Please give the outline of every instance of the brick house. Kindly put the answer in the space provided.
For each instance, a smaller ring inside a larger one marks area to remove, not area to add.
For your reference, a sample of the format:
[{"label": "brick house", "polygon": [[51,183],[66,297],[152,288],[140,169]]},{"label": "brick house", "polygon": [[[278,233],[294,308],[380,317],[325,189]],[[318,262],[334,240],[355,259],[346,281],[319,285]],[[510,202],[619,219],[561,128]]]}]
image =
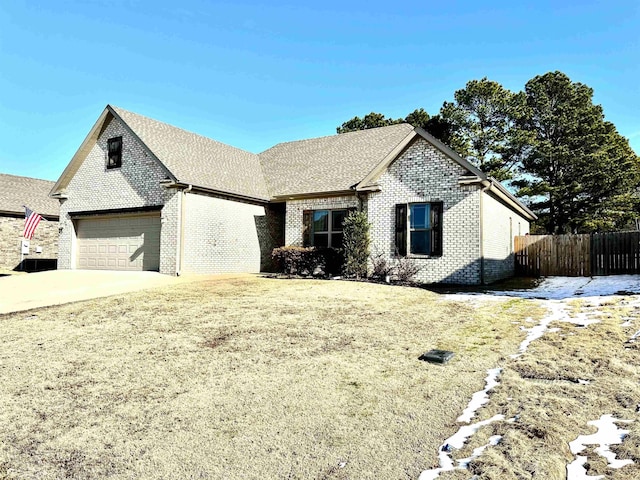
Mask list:
[{"label": "brick house", "polygon": [[370,220],[373,250],[388,257],[406,256],[421,266],[418,281],[475,284],[511,276],[513,269],[513,236],[526,234],[535,215],[505,189],[425,131],[405,124],[279,144],[259,154],[250,153],[116,107],[107,106],[52,190],[51,196],[60,200],[60,235],[59,268],[136,269],[157,270],[164,274],[252,272],[268,269],[272,248],[283,245],[339,246],[342,220],[350,207],[366,210]]},{"label": "brick house", "polygon": [[[29,270],[55,268],[55,262],[57,258],[59,203],[54,199],[48,195],[55,182],[32,178],[5,174],[0,174],[0,270]],[[30,242],[29,254],[21,255],[21,243],[25,220],[25,205],[38,213],[44,218],[37,227],[33,237]]]}]

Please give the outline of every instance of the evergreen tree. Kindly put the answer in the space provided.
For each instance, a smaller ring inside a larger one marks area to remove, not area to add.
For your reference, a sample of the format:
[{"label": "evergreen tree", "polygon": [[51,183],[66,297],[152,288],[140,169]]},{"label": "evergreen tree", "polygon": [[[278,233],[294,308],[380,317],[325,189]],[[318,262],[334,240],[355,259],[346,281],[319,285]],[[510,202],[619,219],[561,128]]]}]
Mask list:
[{"label": "evergreen tree", "polygon": [[451,125],[449,143],[454,150],[484,172],[500,181],[511,179],[518,169],[522,151],[528,143],[528,138],[518,127],[518,121],[524,115],[525,97],[521,94],[515,94],[494,81],[484,78],[480,80],[473,80],[467,83],[464,89],[456,91],[454,95],[454,102],[445,102],[440,112],[441,118]]},{"label": "evergreen tree", "polygon": [[403,119],[395,119],[388,118],[384,115],[379,113],[372,112],[361,118],[356,116],[345,122],[339,127],[336,129],[338,134],[386,126],[405,122]]},{"label": "evergreen tree", "polygon": [[531,135],[531,145],[522,159],[523,178],[514,184],[520,187],[518,194],[529,199],[531,208],[540,216],[539,225],[548,233],[584,232],[602,230],[611,230],[622,227],[633,214],[640,175],[638,158],[629,146],[627,140],[619,134],[611,123],[605,122],[602,108],[592,103],[593,90],[587,86],[570,80],[565,74],[555,71],[531,79],[525,86],[527,112],[520,127]]},{"label": "evergreen tree", "polygon": [[370,236],[369,234],[370,226],[366,212],[360,211],[351,211],[345,219],[343,225],[343,239],[344,261],[343,270],[345,276],[359,278],[367,276],[367,267],[370,250]]}]

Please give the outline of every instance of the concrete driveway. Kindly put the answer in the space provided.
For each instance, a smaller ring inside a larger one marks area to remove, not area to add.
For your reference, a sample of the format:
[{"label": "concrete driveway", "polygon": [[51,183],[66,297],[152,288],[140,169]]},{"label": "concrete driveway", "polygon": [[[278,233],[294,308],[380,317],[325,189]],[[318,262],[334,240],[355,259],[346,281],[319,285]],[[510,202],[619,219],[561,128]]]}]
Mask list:
[{"label": "concrete driveway", "polygon": [[130,272],[75,270],[56,270],[50,271],[0,277],[0,314],[2,314],[108,296],[184,282],[186,277],[177,277],[162,275],[156,272]]}]

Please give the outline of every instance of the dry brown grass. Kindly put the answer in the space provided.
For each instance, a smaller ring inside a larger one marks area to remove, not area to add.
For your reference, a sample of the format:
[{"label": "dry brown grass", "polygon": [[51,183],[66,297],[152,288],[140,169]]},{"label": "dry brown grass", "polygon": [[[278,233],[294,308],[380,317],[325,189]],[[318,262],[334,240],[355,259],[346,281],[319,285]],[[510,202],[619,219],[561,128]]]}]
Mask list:
[{"label": "dry brown grass", "polygon": [[[632,459],[635,463],[618,470],[607,468],[607,461],[589,451],[587,469],[588,475],[605,475],[609,479],[640,479],[640,417],[637,411],[640,400],[640,358],[637,344],[626,343],[631,334],[640,327],[640,319],[635,318],[633,327],[621,328],[622,318],[631,312],[621,299],[606,302],[596,310],[602,322],[583,328],[565,323],[553,324],[561,330],[549,333],[532,343],[527,353],[508,365],[503,373],[501,383],[494,391],[490,405],[482,411],[483,418],[500,412],[508,418],[517,418],[513,424],[494,424],[492,433],[505,435],[498,447],[489,449],[471,465],[471,470],[481,478],[527,478],[562,479],[566,478],[566,465],[575,459],[570,452],[568,443],[580,435],[595,433],[595,428],[586,424],[605,414],[612,414],[619,419],[633,420],[632,424],[619,424],[631,432],[623,444],[611,448],[621,459]],[[583,302],[569,302],[568,310],[575,314],[594,308]],[[578,379],[588,380],[589,384],[579,384]]]},{"label": "dry brown grass", "polygon": [[[438,445],[458,428],[455,422],[474,392],[482,388],[487,369],[507,363],[525,334],[518,329],[525,316],[537,313],[531,302],[515,300],[478,307],[445,301],[440,295],[418,289],[350,282],[272,280],[247,276],[207,281],[14,314],[0,317],[0,478],[283,478],[380,479],[417,478],[422,470],[435,465]],[[453,349],[457,356],[445,367],[417,361],[417,357],[429,348]],[[510,372],[507,381],[529,393],[531,383]],[[501,399],[504,409],[523,414],[524,406]],[[512,435],[519,442],[535,433],[517,431]],[[555,434],[543,426],[541,442]],[[621,372],[630,369],[622,361],[615,364]],[[575,384],[563,388],[581,389]]]}]

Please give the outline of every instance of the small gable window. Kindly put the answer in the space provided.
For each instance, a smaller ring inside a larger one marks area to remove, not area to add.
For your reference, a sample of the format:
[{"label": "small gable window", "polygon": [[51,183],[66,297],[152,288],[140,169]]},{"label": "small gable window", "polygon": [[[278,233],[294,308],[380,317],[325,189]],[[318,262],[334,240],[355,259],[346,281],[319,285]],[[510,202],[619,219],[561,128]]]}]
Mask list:
[{"label": "small gable window", "polygon": [[115,168],[120,168],[122,164],[122,136],[108,139],[108,150],[107,167],[108,169]]}]

